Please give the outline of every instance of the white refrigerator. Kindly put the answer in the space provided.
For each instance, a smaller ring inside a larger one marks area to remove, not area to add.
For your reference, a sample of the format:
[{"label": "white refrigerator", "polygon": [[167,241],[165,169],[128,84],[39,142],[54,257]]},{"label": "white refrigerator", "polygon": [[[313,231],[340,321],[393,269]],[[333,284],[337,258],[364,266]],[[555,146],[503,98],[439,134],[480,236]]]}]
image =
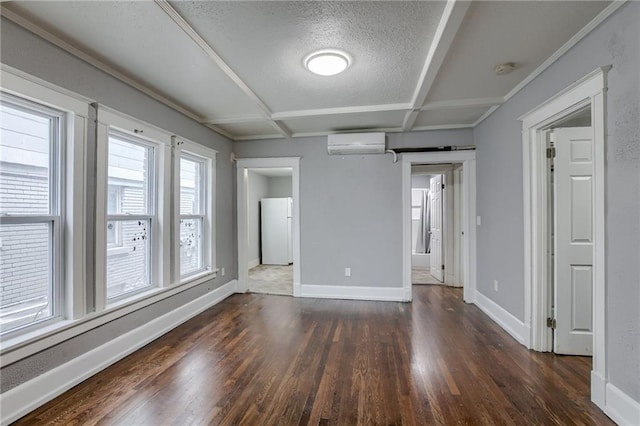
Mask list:
[{"label": "white refrigerator", "polygon": [[292,236],[292,198],[263,198],[261,201],[261,234],[262,264],[283,265],[287,265],[293,263]]}]

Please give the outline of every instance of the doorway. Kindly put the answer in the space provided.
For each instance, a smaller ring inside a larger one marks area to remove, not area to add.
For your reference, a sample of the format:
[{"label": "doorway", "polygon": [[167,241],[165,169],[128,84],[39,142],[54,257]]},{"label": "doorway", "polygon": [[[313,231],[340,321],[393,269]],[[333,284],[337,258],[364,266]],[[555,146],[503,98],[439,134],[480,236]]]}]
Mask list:
[{"label": "doorway", "polygon": [[591,356],[593,349],[592,325],[593,321],[592,298],[593,284],[593,216],[591,212],[593,201],[593,129],[591,125],[591,109],[589,105],[543,128],[547,154],[548,222],[548,296],[548,320],[552,341],[552,351],[559,354]]},{"label": "doorway", "polygon": [[[437,263],[436,268],[440,267],[441,282],[454,284],[456,265],[454,261],[456,252],[453,248],[454,240],[453,189],[454,163],[458,172],[461,202],[464,207],[460,209],[460,251],[459,268],[461,272],[458,285],[462,285],[464,302],[471,303],[475,302],[475,263],[476,259],[475,222],[475,150],[461,150],[459,151],[416,153],[406,153],[402,155],[403,168],[402,172],[403,204],[403,278],[404,300],[411,301],[414,257],[415,252],[413,218],[418,212],[413,208],[412,191],[412,174],[440,176],[440,190],[442,183],[442,175],[445,175],[445,193],[439,193],[445,196],[444,205],[449,204],[450,208],[442,207],[450,213],[446,225],[444,242],[449,241],[449,244],[440,251],[440,260],[432,261],[430,256],[429,276],[431,273],[431,263]],[[447,173],[451,184],[450,196],[446,192]],[[429,181],[429,191],[438,189],[431,186],[432,181],[430,176]],[[432,241],[430,254],[435,253]],[[432,180],[437,187],[438,177]],[[441,273],[443,264],[445,265],[444,274]],[[435,211],[438,206],[430,204]],[[439,225],[445,227],[443,221]],[[433,232],[430,224],[431,236]]]},{"label": "doorway", "polygon": [[247,208],[248,230],[248,291],[254,293],[281,295],[293,295],[293,274],[292,195],[292,168],[288,167],[281,168],[247,168]]},{"label": "doorway", "polygon": [[[609,66],[594,71],[522,117],[523,131],[524,226],[525,230],[524,264],[525,268],[525,326],[531,329],[527,347],[539,351],[552,351],[554,347],[553,319],[558,324],[560,317],[552,316],[555,300],[553,282],[560,284],[555,268],[550,261],[560,249],[555,242],[560,236],[555,234],[562,224],[549,220],[555,209],[552,205],[551,184],[560,177],[554,172],[552,179],[547,156],[548,142],[549,129],[586,109],[589,109],[591,126],[589,132],[592,142],[588,148],[582,142],[568,152],[575,157],[582,157],[585,164],[585,155],[592,161],[591,176],[575,175],[572,184],[591,194],[590,205],[583,205],[577,214],[590,217],[590,226],[579,222],[569,225],[572,239],[583,239],[586,231],[592,247],[590,262],[578,261],[568,275],[570,285],[584,286],[585,282],[591,281],[590,299],[579,301],[591,305],[591,319],[570,317],[569,324],[590,322],[592,330],[591,341],[592,347],[591,400],[601,407],[605,407],[607,376],[605,342],[606,323],[605,312],[605,187],[604,183],[605,111],[606,76]],[[585,180],[590,180],[589,185],[583,185]]]},{"label": "doorway", "polygon": [[411,168],[411,201],[412,239],[411,243],[412,279],[413,284],[426,284],[462,287],[463,282],[462,277],[456,274],[456,268],[460,261],[457,257],[461,254],[460,245],[464,242],[461,238],[456,239],[456,234],[463,235],[459,222],[456,227],[455,217],[461,215],[462,207],[462,197],[457,198],[456,186],[458,191],[462,192],[462,185],[455,180],[454,168],[462,169],[462,164],[436,164],[420,165],[414,164]]},{"label": "doorway", "polygon": [[237,160],[238,262],[238,291],[300,296],[300,247],[299,216],[299,158],[283,157],[281,158],[253,158]]}]

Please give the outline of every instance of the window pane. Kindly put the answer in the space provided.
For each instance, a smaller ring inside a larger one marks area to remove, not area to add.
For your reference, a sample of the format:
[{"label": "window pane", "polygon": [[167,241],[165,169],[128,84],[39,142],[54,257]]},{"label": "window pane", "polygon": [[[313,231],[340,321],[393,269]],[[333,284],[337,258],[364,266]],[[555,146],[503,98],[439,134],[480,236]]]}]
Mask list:
[{"label": "window pane", "polygon": [[126,220],[124,221],[109,221],[107,227],[111,224],[121,232],[121,242],[122,252],[117,254],[107,256],[107,297],[111,298],[147,287],[151,285],[150,272],[150,220]]},{"label": "window pane", "polygon": [[0,108],[0,212],[15,214],[50,214],[50,152],[52,129],[55,119],[22,110],[3,103]]},{"label": "window pane", "polygon": [[202,237],[203,221],[202,217],[194,219],[184,219],[180,220],[180,271],[182,276],[188,275],[199,271],[203,269],[203,241]]},{"label": "window pane", "polygon": [[109,194],[107,210],[109,214],[150,214],[149,189],[151,159],[153,155],[152,148],[134,143],[121,139],[117,136],[109,135],[108,177]]},{"label": "window pane", "polygon": [[52,291],[53,287],[50,264],[52,241],[51,223],[34,223],[36,224],[0,225],[0,275],[2,279],[0,290],[0,330],[4,332],[48,318],[53,315],[52,302]]},{"label": "window pane", "polygon": [[203,214],[203,200],[201,199],[204,171],[202,162],[189,159],[182,157],[180,163],[180,214]]}]

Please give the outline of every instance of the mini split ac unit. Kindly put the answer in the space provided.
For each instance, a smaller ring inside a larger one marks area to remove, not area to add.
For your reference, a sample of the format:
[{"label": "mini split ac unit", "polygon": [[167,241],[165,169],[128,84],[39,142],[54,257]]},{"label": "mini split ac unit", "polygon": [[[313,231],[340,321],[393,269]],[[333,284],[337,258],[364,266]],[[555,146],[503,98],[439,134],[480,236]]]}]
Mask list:
[{"label": "mini split ac unit", "polygon": [[360,154],[381,154],[385,153],[385,132],[376,132],[374,133],[357,133],[335,134],[328,135],[328,154],[333,155]]}]

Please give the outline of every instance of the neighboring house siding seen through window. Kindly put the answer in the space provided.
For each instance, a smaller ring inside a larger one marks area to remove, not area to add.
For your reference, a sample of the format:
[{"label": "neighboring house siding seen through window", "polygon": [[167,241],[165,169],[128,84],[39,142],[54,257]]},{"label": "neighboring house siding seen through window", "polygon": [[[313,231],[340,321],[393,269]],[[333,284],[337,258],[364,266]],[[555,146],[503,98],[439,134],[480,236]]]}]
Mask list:
[{"label": "neighboring house siding seen through window", "polygon": [[61,253],[60,246],[60,163],[62,120],[63,113],[17,98],[3,95],[0,107],[0,219],[0,275],[2,279],[0,297],[0,328],[5,332],[51,319],[59,315],[58,298],[60,291],[60,268],[58,260]]}]

